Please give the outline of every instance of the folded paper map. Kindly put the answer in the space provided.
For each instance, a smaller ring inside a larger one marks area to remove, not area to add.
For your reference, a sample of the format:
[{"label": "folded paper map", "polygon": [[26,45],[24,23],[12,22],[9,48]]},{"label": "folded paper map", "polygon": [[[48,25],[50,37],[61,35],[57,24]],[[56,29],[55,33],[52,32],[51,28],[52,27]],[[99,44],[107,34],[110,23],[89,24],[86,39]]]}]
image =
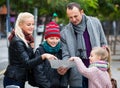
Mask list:
[{"label": "folded paper map", "polygon": [[75,66],[75,63],[73,61],[63,60],[49,60],[50,62],[51,68],[55,68],[56,69],[60,67],[64,67],[69,68]]}]

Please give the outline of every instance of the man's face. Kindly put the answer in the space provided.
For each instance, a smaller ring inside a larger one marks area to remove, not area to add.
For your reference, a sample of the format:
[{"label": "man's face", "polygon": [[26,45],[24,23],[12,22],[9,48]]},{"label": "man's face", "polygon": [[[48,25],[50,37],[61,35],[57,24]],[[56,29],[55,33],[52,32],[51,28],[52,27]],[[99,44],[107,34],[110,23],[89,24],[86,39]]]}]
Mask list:
[{"label": "man's face", "polygon": [[72,24],[77,25],[81,22],[82,18],[83,11],[81,9],[81,12],[78,8],[74,7],[72,8],[74,9],[68,9],[67,7],[67,15],[69,19]]}]

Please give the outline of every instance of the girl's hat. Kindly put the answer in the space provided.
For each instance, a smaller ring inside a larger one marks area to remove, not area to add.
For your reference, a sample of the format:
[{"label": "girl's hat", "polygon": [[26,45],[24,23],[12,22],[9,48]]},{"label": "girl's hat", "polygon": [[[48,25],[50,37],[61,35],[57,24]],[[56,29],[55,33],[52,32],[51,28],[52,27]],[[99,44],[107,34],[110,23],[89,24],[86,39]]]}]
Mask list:
[{"label": "girl's hat", "polygon": [[59,25],[54,22],[51,22],[47,24],[45,29],[45,33],[44,36],[45,34],[45,39],[47,39],[49,37],[59,37],[60,39],[60,32]]}]

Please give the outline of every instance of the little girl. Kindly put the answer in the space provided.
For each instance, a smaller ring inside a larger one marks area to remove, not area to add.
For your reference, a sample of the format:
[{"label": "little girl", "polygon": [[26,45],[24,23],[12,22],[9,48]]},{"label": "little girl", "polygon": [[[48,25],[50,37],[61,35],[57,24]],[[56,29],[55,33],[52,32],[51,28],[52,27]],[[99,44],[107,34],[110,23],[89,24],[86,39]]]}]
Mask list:
[{"label": "little girl", "polygon": [[81,74],[88,78],[89,82],[89,88],[112,88],[110,73],[110,64],[109,66],[110,62],[110,49],[109,51],[108,47],[97,47],[93,48],[90,54],[89,60],[90,58],[90,65],[88,69],[83,63],[82,60],[78,57],[72,57],[68,60],[74,61],[76,64],[78,69]]}]

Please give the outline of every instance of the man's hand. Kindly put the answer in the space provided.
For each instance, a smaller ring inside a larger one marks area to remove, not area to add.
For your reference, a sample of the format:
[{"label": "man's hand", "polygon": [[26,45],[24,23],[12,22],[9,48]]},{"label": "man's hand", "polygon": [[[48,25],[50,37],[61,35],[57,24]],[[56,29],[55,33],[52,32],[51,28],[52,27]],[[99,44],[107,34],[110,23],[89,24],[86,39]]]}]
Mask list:
[{"label": "man's hand", "polygon": [[63,67],[59,67],[57,70],[57,71],[60,75],[64,75],[68,70],[68,68]]}]

